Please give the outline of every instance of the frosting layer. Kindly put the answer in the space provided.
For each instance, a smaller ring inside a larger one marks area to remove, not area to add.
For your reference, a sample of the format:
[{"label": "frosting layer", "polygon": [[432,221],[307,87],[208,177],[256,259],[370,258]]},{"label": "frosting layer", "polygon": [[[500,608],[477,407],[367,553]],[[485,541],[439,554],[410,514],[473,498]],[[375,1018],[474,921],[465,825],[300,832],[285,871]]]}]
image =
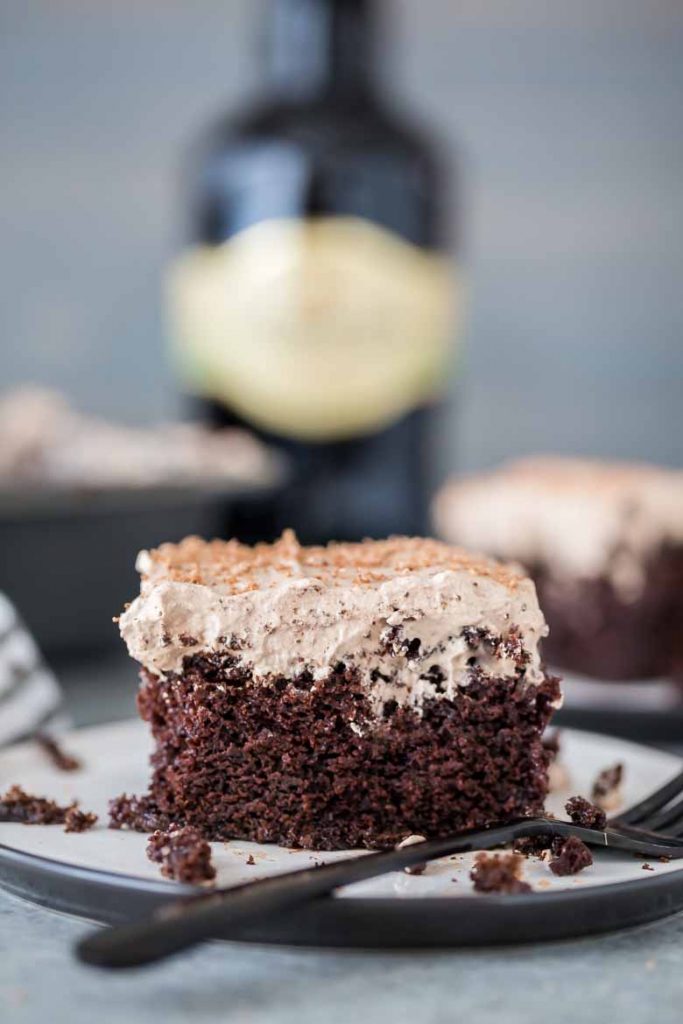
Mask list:
[{"label": "frosting layer", "polygon": [[532,582],[514,570],[436,541],[405,538],[303,549],[289,531],[277,543],[250,548],[234,542],[205,542],[195,538],[140,554],[141,594],[120,617],[120,629],[131,655],[154,674],[181,673],[185,657],[200,653],[229,654],[251,671],[255,683],[277,676],[293,679],[305,672],[320,680],[339,662],[356,667],[378,706],[389,700],[419,705],[426,696],[451,696],[477,666],[496,676],[519,676],[532,683],[543,679],[538,644],[547,631]]},{"label": "frosting layer", "polygon": [[438,533],[450,541],[481,549],[497,557],[517,560],[529,569],[541,565],[556,577],[596,578],[605,575],[625,599],[637,597],[644,585],[647,558],[662,545],[683,545],[683,471],[650,465],[607,463],[590,460],[555,457],[537,457],[510,463],[492,472],[450,482],[437,497],[434,507],[434,520]]}]

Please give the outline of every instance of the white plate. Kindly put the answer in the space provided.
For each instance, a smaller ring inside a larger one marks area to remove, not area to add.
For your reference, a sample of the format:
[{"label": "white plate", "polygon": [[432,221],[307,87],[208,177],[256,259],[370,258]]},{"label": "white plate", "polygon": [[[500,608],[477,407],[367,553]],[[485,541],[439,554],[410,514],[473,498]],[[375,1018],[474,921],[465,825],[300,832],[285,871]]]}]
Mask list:
[{"label": "white plate", "polygon": [[[67,835],[60,826],[31,826],[0,822],[0,842],[7,850],[47,858],[60,864],[160,882],[159,868],[145,856],[146,835],[107,829],[107,800],[123,792],[144,793],[149,773],[147,762],[150,746],[147,728],[138,720],[74,731],[63,739],[65,748],[82,758],[83,770],[67,774],[55,770],[41,749],[30,741],[0,752],[0,790],[16,782],[33,794],[50,797],[62,803],[78,798],[83,809],[97,812],[101,822],[90,832]],[[562,732],[560,761],[568,775],[567,785],[548,799],[548,810],[562,817],[566,798],[574,794],[589,795],[597,772],[618,761],[625,765],[624,806],[634,803],[676,774],[682,766],[678,758],[643,746],[597,734],[566,730]],[[346,897],[389,897],[403,899],[426,897],[456,899],[473,892],[469,876],[473,854],[452,857],[430,864],[423,875],[394,874],[351,886],[341,894]],[[318,862],[344,857],[346,853],[313,853],[239,841],[212,844],[218,884],[227,886]],[[641,859],[601,850],[596,853],[594,865],[574,877],[556,878],[545,864],[532,857],[525,863],[524,876],[536,891],[556,891],[637,880],[683,870],[683,861],[652,862],[653,872],[644,871]],[[164,883],[172,891],[174,883]],[[255,865],[246,863],[251,856]]]}]

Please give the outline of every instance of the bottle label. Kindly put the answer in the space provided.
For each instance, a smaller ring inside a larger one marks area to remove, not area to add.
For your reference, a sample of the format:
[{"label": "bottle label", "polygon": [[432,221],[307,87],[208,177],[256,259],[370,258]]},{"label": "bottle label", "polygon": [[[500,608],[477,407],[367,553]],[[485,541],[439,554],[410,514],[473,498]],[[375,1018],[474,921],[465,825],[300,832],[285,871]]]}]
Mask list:
[{"label": "bottle label", "polygon": [[185,253],[173,264],[168,282],[172,338],[176,363],[185,382],[195,393],[215,399],[260,428],[297,440],[320,441],[342,440],[379,430],[433,397],[443,386],[450,354],[456,291],[451,267],[445,258],[428,252],[367,221],[351,217],[324,217],[307,220],[288,219],[261,221],[218,246],[200,246]]}]

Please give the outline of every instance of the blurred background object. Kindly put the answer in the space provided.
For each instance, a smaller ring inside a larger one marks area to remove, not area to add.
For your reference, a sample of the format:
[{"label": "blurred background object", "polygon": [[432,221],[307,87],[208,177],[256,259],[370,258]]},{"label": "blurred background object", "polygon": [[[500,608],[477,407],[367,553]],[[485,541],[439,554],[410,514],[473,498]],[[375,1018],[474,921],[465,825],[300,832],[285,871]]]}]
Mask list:
[{"label": "blurred background object", "polygon": [[[471,470],[538,448],[680,463],[683,427],[683,304],[679,282],[683,255],[683,133],[679,128],[683,85],[683,7],[675,0],[580,0],[570,5],[531,0],[510,4],[501,0],[386,0],[384,89],[433,126],[452,152],[458,144],[467,158],[468,344],[459,404],[444,426],[444,463]],[[0,139],[0,323],[3,351],[3,387],[34,380],[62,388],[81,409],[131,421],[165,419],[176,404],[177,387],[166,355],[159,292],[168,260],[179,241],[184,196],[179,183],[180,156],[211,117],[235,108],[262,83],[262,62],[256,48],[268,8],[266,0],[119,0],[115,5],[77,0],[1,0],[0,79],[4,127]]]},{"label": "blurred background object", "polygon": [[235,427],[212,431],[198,425],[179,423],[131,427],[78,413],[57,391],[22,387],[0,398],[0,586],[12,596],[43,649],[51,655],[109,647],[119,639],[111,618],[136,589],[135,554],[140,549],[189,534],[217,535],[226,529],[254,542],[271,531],[287,470],[282,460],[247,432]]},{"label": "blurred background object", "polygon": [[518,562],[534,580],[550,633],[544,644],[544,653],[553,666],[595,679],[618,680],[671,679],[683,683],[683,472],[649,464],[619,463],[553,456],[529,458],[508,463],[493,471],[454,479],[438,493],[434,506],[435,528],[445,539],[506,561]]},{"label": "blurred background object", "polygon": [[267,17],[265,73],[258,97],[236,114],[217,120],[198,145],[188,177],[189,239],[169,278],[169,316],[176,366],[200,416],[218,425],[237,424],[249,427],[287,454],[294,473],[282,527],[293,527],[306,543],[426,532],[436,436],[434,411],[447,374],[457,300],[455,281],[441,252],[445,228],[443,175],[432,145],[382,94],[378,80],[383,58],[383,5],[375,0],[271,0]]},{"label": "blurred background object", "polygon": [[43,662],[34,640],[8,598],[0,591],[0,746],[25,738],[36,731],[51,732],[64,726],[66,722],[60,710],[61,694],[55,677]]},{"label": "blurred background object", "polygon": [[249,432],[235,427],[212,431],[190,423],[172,423],[133,427],[78,413],[60,394],[50,389],[21,388],[0,397],[0,485],[6,496],[10,490],[32,493],[37,498],[41,492],[78,488],[80,492],[143,488],[159,485],[188,487],[227,482],[255,486],[272,484],[278,472],[278,459]]}]

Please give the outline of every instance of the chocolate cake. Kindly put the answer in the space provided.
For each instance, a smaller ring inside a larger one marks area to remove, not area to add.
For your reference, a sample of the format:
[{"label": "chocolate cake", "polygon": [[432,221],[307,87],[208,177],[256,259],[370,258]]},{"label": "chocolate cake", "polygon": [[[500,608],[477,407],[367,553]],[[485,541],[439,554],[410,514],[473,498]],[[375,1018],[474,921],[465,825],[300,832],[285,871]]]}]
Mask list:
[{"label": "chocolate cake", "polygon": [[197,828],[208,839],[236,838],[316,849],[392,846],[410,834],[432,837],[502,818],[540,812],[546,795],[549,757],[540,737],[561,697],[558,679],[546,673],[539,658],[539,641],[547,632],[532,583],[516,571],[435,541],[402,538],[304,549],[288,531],[276,544],[247,547],[235,541],[203,541],[195,537],[140,554],[141,594],[120,617],[120,628],[131,654],[142,666],[138,706],[155,739],[149,794],[116,803],[115,825],[150,829],[156,821]]},{"label": "chocolate cake", "polygon": [[465,544],[497,558],[518,561],[534,580],[551,631],[544,648],[548,661],[568,670],[602,679],[627,680],[659,677],[683,679],[683,471],[649,465],[613,464],[578,459],[539,457],[505,465],[496,471],[450,482],[437,497],[433,514],[438,532],[450,542]]}]

